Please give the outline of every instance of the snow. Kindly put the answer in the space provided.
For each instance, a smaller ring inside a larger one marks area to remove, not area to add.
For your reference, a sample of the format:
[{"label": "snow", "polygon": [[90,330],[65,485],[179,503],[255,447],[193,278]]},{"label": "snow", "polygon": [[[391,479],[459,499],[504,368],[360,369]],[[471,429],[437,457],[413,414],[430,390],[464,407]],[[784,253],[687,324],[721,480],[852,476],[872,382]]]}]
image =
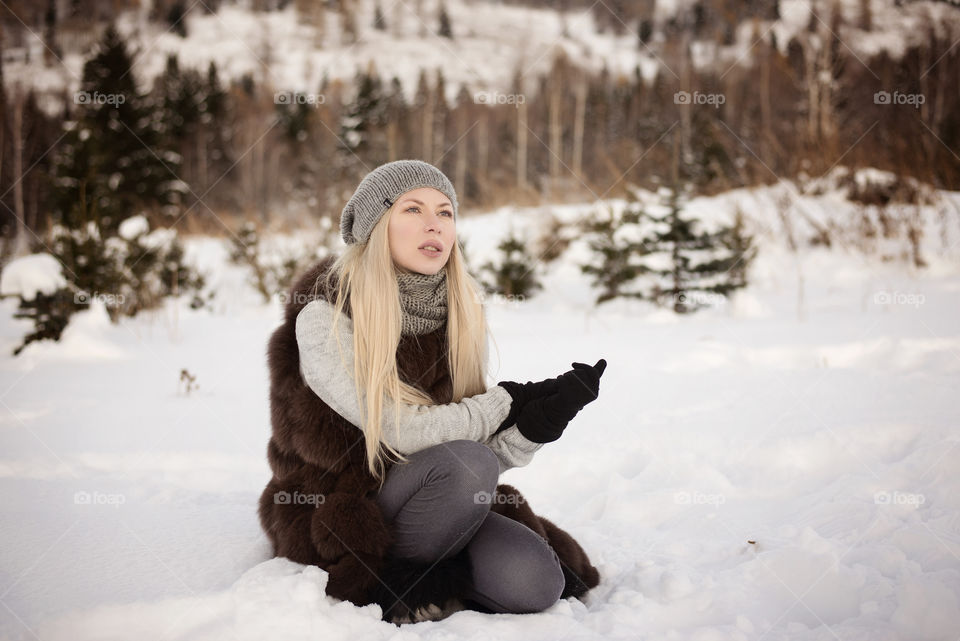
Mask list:
[{"label": "snow", "polygon": [[[454,33],[453,41],[434,35],[438,27],[437,4],[423,3],[422,15],[416,14],[416,4],[401,1],[381,5],[389,28],[385,32],[373,28],[374,0],[359,1],[356,42],[349,42],[338,13],[324,9],[326,27],[322,35],[297,13],[294,2],[281,11],[253,12],[246,3],[225,3],[213,14],[194,4],[183,20],[188,35],[183,39],[164,22],[147,22],[148,4],[120,15],[116,24],[135,60],[137,80],[144,90],[164,71],[168,54],[177,54],[182,69],[193,68],[205,73],[211,61],[217,64],[221,80],[228,83],[247,74],[279,91],[304,92],[315,98],[324,77],[352,84],[356,71],[373,66],[387,82],[393,77],[400,78],[408,101],[412,100],[421,70],[433,81],[436,70],[442,70],[446,80],[446,99],[452,104],[462,84],[471,92],[510,93],[515,73],[520,72],[524,82],[521,92],[535,91],[537,76],[548,71],[556,54],[563,52],[574,65],[595,73],[605,66],[614,78],[633,78],[636,68],[648,84],[661,72],[677,77],[676,61],[664,58],[662,25],[672,16],[693,6],[691,0],[657,0],[652,14],[657,26],[650,43],[639,45],[635,24],[625,24],[623,35],[599,31],[594,15],[607,7],[602,3],[565,12],[485,1],[456,0],[445,2]],[[843,0],[843,14],[849,22],[837,34],[844,46],[869,68],[870,58],[885,51],[898,60],[909,47],[926,41],[932,29],[943,40],[954,41],[960,22],[956,9],[941,2],[921,1],[899,5],[893,0],[871,0],[873,26],[869,32],[857,28],[861,0]],[[736,42],[727,47],[716,47],[710,40],[692,43],[697,66],[718,68],[723,75],[735,65],[750,65],[757,35],[769,40],[772,33],[784,53],[792,36],[803,34],[814,11],[821,29],[826,29],[832,1],[780,0],[780,21],[744,20],[736,30]],[[62,109],[63,96],[79,90],[86,56],[69,50],[48,67],[43,64],[44,44],[36,32],[26,34],[29,49],[5,51],[4,78],[10,90],[18,84],[38,90],[41,107],[53,117]]]},{"label": "snow", "polygon": [[121,222],[118,228],[119,236],[129,241],[134,240],[138,235],[145,234],[149,231],[149,223],[146,217],[142,215],[136,215],[128,218]]},{"label": "snow", "polygon": [[[372,65],[387,82],[396,75],[401,81],[408,101],[413,99],[421,69],[433,80],[436,70],[442,69],[446,80],[446,99],[452,104],[462,84],[471,91],[510,92],[515,72],[520,71],[527,84],[522,91],[535,89],[536,75],[548,71],[555,53],[562,50],[581,67],[597,73],[605,64],[615,74],[631,77],[639,64],[649,80],[655,76],[656,58],[638,50],[632,24],[625,35],[599,34],[591,11],[584,8],[562,14],[552,9],[539,9],[489,2],[445,2],[454,33],[453,41],[436,35],[439,22],[434,4],[423,3],[423,16],[416,15],[414,3],[400,2],[382,5],[388,28],[386,32],[373,29],[374,0],[358,2],[357,41],[348,42],[338,14],[325,10],[326,29],[318,45],[316,30],[297,13],[293,2],[281,11],[256,12],[237,4],[223,4],[216,13],[207,13],[196,5],[184,19],[188,37],[182,38],[164,24],[146,22],[143,12],[127,11],[117,21],[118,30],[128,41],[128,50],[135,52],[136,74],[142,88],[165,70],[167,55],[178,54],[181,69],[194,68],[205,73],[211,60],[216,63],[222,81],[238,80],[246,74],[281,91],[317,92],[324,77],[351,83],[357,71]],[[84,61],[83,56],[67,54],[48,68],[37,62],[9,62],[3,69],[9,86],[19,81],[48,94],[78,90]],[[56,102],[53,96],[48,105],[52,115]]]},{"label": "snow", "polygon": [[18,296],[25,300],[33,300],[39,292],[50,296],[59,288],[66,285],[66,281],[62,274],[60,262],[52,255],[47,253],[36,253],[11,260],[3,269],[0,279],[0,296]]},{"label": "snow", "polygon": [[[325,596],[326,572],[271,556],[256,516],[257,499],[270,475],[264,451],[270,433],[265,343],[282,316],[279,300],[263,306],[242,268],[228,263],[226,239],[186,238],[187,258],[207,271],[217,292],[212,309],[191,310],[186,299],[113,325],[97,303],[73,317],[61,343],[39,342],[0,362],[1,428],[0,639],[389,639],[863,639],[955,639],[960,615],[960,481],[960,414],[955,401],[960,359],[957,193],[939,193],[940,205],[923,206],[925,270],[843,246],[788,248],[777,203],[792,202],[786,214],[798,239],[806,239],[807,219],[840,223],[859,210],[835,191],[780,184],[691,200],[698,213],[722,222],[740,207],[762,246],[748,286],[723,305],[683,317],[638,301],[617,300],[594,309],[589,281],[579,270],[587,239],[577,236],[560,258],[542,268],[544,290],[522,303],[486,298],[494,341],[489,382],[552,377],[575,361],[608,360],[599,399],[580,412],[561,439],[541,450],[529,466],[508,471],[501,480],[518,486],[533,508],[576,536],[600,571],[602,583],[581,602],[570,598],[534,615],[455,614],[447,620],[397,627],[380,621],[379,606],[356,607]],[[485,262],[510,226],[535,237],[552,216],[569,223],[594,210],[595,203],[504,209],[460,219],[473,266]],[[30,326],[12,318],[15,299],[0,300],[0,348],[9,354]],[[195,377],[198,387],[188,392],[179,381],[182,368]],[[269,246],[290,246],[296,235]]]}]

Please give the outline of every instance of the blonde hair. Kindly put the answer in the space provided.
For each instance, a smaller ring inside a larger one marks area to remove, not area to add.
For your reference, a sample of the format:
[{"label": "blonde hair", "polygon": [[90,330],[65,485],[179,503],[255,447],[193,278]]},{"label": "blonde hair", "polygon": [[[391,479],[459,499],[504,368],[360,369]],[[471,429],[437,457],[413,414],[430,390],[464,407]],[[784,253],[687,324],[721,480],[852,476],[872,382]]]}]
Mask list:
[{"label": "blonde hair", "polygon": [[[396,355],[401,335],[402,314],[395,266],[390,252],[388,232],[389,220],[396,210],[395,204],[376,224],[366,245],[352,244],[334,261],[326,274],[319,277],[314,291],[324,282],[326,292],[336,288],[335,319],[331,332],[334,336],[348,298],[353,326],[355,388],[361,411],[366,410],[363,422],[368,469],[382,486],[385,471],[384,458],[385,452],[405,463],[407,458],[381,440],[382,401],[385,392],[394,402],[395,428],[399,436],[401,404],[420,405],[437,404],[425,393],[399,379]],[[480,286],[468,272],[459,243],[455,241],[446,265],[448,314],[446,330],[447,362],[452,384],[452,403],[486,391],[487,328]],[[366,393],[365,409],[361,396]]]}]

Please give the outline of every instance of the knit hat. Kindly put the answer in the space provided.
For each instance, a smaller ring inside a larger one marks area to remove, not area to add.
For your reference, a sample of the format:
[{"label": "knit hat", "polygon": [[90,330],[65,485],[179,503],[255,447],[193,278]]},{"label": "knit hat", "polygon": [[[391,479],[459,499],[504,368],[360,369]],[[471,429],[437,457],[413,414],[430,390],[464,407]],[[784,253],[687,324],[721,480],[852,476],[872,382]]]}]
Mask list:
[{"label": "knit hat", "polygon": [[440,170],[428,163],[417,160],[398,160],[381,165],[365,176],[343,209],[340,223],[342,236],[346,244],[365,244],[378,221],[402,194],[417,188],[428,187],[436,189],[449,198],[456,219],[458,204],[455,191],[451,182]]}]

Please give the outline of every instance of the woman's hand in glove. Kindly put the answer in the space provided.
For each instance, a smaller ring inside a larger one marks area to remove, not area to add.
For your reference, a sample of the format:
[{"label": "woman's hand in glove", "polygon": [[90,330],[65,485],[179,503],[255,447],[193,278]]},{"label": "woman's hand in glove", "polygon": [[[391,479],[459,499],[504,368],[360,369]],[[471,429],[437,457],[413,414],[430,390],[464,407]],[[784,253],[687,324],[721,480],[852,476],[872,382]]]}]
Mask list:
[{"label": "woman's hand in glove", "polygon": [[534,399],[548,396],[557,392],[560,388],[560,376],[537,382],[529,382],[522,384],[511,381],[501,381],[497,383],[508,391],[512,398],[511,408],[507,417],[494,433],[497,433],[515,424],[520,413],[525,405]]},{"label": "woman's hand in glove", "polygon": [[598,397],[599,391],[599,380],[605,370],[606,362],[603,358],[593,366],[582,363],[573,363],[573,369],[559,376],[557,392],[544,397],[533,399],[523,407],[517,419],[517,426],[522,435],[532,442],[547,443],[559,439],[569,422],[584,406]]},{"label": "woman's hand in glove", "polygon": [[584,363],[572,363],[573,369],[565,373],[559,377],[559,388],[557,393],[561,398],[569,414],[569,419],[573,418],[580,409],[597,398],[599,391],[599,381],[605,369],[607,362],[601,358],[593,367]]}]

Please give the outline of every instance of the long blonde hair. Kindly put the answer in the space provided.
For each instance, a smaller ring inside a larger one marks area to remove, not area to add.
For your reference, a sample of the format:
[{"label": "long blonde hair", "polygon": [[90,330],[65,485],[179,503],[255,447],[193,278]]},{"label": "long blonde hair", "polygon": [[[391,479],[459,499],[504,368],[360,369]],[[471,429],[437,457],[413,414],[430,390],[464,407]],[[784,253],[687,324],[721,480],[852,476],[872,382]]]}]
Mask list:
[{"label": "long blonde hair", "polygon": [[[336,288],[335,319],[331,332],[335,335],[347,298],[349,302],[353,328],[355,386],[358,403],[364,410],[362,394],[366,392],[364,430],[368,469],[383,484],[385,467],[383,459],[386,451],[397,460],[407,462],[407,458],[381,440],[382,401],[384,392],[394,400],[395,429],[399,432],[401,404],[432,405],[436,402],[425,393],[400,380],[396,356],[401,334],[402,313],[395,267],[389,247],[388,228],[390,218],[396,210],[396,204],[376,223],[366,244],[352,244],[334,261],[326,274],[319,277],[315,289],[324,281],[326,291]],[[467,270],[459,243],[455,241],[446,265],[448,313],[446,335],[448,369],[452,383],[452,403],[486,391],[487,326],[480,287]]]}]

